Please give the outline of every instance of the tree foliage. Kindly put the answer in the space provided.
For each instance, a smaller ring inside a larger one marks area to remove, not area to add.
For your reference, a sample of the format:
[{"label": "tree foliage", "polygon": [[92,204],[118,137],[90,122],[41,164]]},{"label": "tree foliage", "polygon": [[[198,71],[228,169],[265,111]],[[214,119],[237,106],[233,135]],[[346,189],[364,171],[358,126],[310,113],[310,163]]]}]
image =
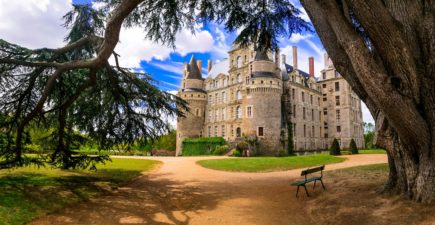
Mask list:
[{"label": "tree foliage", "polygon": [[349,152],[352,154],[358,154],[358,149],[357,147],[354,139],[351,139],[349,146]]},{"label": "tree foliage", "polygon": [[334,139],[331,146],[329,150],[330,155],[341,155],[341,151],[340,146],[337,139],[335,137]]}]

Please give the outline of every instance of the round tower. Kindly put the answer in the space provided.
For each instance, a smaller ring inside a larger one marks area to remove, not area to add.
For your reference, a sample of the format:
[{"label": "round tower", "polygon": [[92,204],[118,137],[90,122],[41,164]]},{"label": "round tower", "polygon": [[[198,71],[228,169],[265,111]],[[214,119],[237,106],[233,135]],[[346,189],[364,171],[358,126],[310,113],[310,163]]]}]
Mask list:
[{"label": "round tower", "polygon": [[200,60],[197,61],[193,55],[189,63],[184,65],[183,72],[183,77],[180,88],[177,95],[188,103],[189,111],[184,112],[185,116],[177,118],[177,130],[176,153],[177,156],[182,155],[182,143],[185,138],[194,138],[204,136],[202,134],[205,118],[205,109],[207,102],[207,96],[204,87],[204,79],[202,78],[201,71],[202,65]]},{"label": "round tower", "polygon": [[260,145],[260,149],[263,154],[273,154],[282,148],[280,140],[282,120],[281,110],[282,82],[282,78],[281,80],[278,58],[273,62],[265,51],[258,51],[255,56],[255,60],[251,62],[250,71],[251,76],[249,85],[246,86],[247,98],[246,104],[247,106],[246,113],[253,116],[247,118],[246,122],[246,126],[250,132],[248,135],[257,135]]}]

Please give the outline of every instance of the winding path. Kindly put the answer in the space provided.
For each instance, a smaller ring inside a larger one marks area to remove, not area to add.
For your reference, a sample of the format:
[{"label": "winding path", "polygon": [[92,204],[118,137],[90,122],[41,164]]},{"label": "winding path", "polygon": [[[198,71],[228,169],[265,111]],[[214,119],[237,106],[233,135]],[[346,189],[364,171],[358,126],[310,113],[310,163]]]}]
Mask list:
[{"label": "winding path", "polygon": [[[252,224],[315,224],[302,208],[306,197],[302,194],[299,199],[295,198],[295,188],[288,185],[289,181],[299,177],[301,169],[264,173],[245,173],[216,171],[204,168],[196,164],[197,160],[216,158],[221,157],[129,157],[134,158],[161,160],[164,164],[159,169],[138,178],[129,185],[121,188],[109,195],[69,207],[59,212],[48,215],[32,222],[33,225],[50,224],[78,224],[82,225],[99,224],[196,224],[200,225],[213,224]],[[349,159],[341,163],[326,165],[326,171],[355,166],[387,162],[387,156],[382,154],[372,155],[356,155],[344,156]],[[323,193],[320,188],[310,192],[314,197]],[[326,176],[325,184],[328,188],[328,180]]]}]

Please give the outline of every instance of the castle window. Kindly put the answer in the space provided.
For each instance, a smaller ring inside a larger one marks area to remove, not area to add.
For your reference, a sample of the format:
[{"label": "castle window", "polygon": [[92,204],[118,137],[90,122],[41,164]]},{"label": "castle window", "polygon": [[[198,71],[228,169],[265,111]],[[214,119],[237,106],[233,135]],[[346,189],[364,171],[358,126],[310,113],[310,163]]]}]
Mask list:
[{"label": "castle window", "polygon": [[211,127],[209,125],[208,130],[208,137],[212,136],[211,135]]},{"label": "castle window", "polygon": [[237,128],[236,129],[236,137],[241,137],[241,128],[239,127]]},{"label": "castle window", "polygon": [[336,128],[338,133],[342,132],[341,131],[341,126],[337,126]]},{"label": "castle window", "polygon": [[303,120],[307,119],[306,118],[306,110],[304,106],[303,108]]},{"label": "castle window", "polygon": [[295,94],[296,96],[295,90],[293,87],[292,92],[292,98],[295,99]]},{"label": "castle window", "polygon": [[[322,79],[325,80],[326,80],[326,72],[322,72]],[[326,85],[325,86],[326,88]]]},{"label": "castle window", "polygon": [[234,136],[234,132],[233,125],[230,126],[231,136]]},{"label": "castle window", "polygon": [[239,74],[237,74],[236,79],[237,83],[238,83],[242,82],[241,77],[241,75]]},{"label": "castle window", "polygon": [[237,66],[238,68],[242,67],[242,59],[239,55],[237,58]]},{"label": "castle window", "polygon": [[296,105],[293,105],[293,117],[296,117]]},{"label": "castle window", "polygon": [[340,121],[340,110],[336,110],[336,122],[339,123]]},{"label": "castle window", "polygon": [[212,95],[209,95],[209,100],[210,104],[214,104],[213,103],[212,99],[213,101],[212,96]]},{"label": "castle window", "polygon": [[335,90],[336,92],[340,91],[340,87],[339,82],[335,82]]},{"label": "castle window", "polygon": [[216,110],[215,113],[215,120],[216,122],[219,121],[219,110]]},{"label": "castle window", "polygon": [[274,82],[270,81],[270,85],[271,84]]},{"label": "castle window", "polygon": [[247,55],[244,55],[244,61],[246,64],[248,60],[247,59]]},{"label": "castle window", "polygon": [[327,108],[324,108],[323,111],[324,115],[327,115]]},{"label": "castle window", "polygon": [[236,119],[238,119],[242,117],[242,113],[241,108],[242,107],[238,106],[236,108]]},{"label": "castle window", "polygon": [[247,106],[247,116],[248,118],[252,118],[252,106]]},{"label": "castle window", "polygon": [[328,138],[328,134],[326,132],[324,135],[325,138]]},{"label": "castle window", "polygon": [[200,114],[199,109],[196,109],[196,116],[199,116]]},{"label": "castle window", "polygon": [[340,104],[340,96],[335,96],[336,104],[336,106],[339,106]]},{"label": "castle window", "polygon": [[315,137],[315,129],[313,125],[312,128],[312,134],[311,132],[312,137]]},{"label": "castle window", "polygon": [[265,81],[261,80],[261,84],[265,83],[263,82]]},{"label": "castle window", "polygon": [[212,122],[212,112],[213,111],[209,110],[209,122]]},{"label": "castle window", "polygon": [[310,95],[310,103],[313,104],[313,95]]},{"label": "castle window", "polygon": [[226,99],[226,92],[222,92],[222,101],[224,104],[227,100]]},{"label": "castle window", "polygon": [[305,123],[303,127],[304,137],[306,137],[306,127]]},{"label": "castle window", "polygon": [[214,129],[214,136],[217,137],[218,135],[218,126],[215,126]]},{"label": "castle window", "polygon": [[320,106],[320,97],[318,97],[318,106]]},{"label": "castle window", "polygon": [[305,100],[305,95],[303,91],[301,97],[303,103]]},{"label": "castle window", "polygon": [[241,92],[239,90],[236,92],[237,100],[241,100],[242,98]]},{"label": "castle window", "polygon": [[257,132],[259,137],[263,137],[264,135],[264,128],[262,127],[258,127],[258,132]]},{"label": "castle window", "polygon": [[312,121],[314,121],[314,109],[311,110]]},{"label": "castle window", "polygon": [[222,137],[225,137],[225,125],[222,125],[221,130]]},{"label": "castle window", "polygon": [[226,117],[226,113],[224,112],[226,112],[225,108],[222,108],[222,120],[223,120],[227,119],[224,117]]}]

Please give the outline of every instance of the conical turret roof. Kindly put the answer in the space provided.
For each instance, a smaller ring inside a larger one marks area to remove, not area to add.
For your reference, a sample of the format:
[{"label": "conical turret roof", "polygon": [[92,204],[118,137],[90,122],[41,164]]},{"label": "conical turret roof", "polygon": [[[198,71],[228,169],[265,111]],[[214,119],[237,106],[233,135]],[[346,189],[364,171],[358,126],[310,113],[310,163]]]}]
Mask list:
[{"label": "conical turret roof", "polygon": [[188,70],[189,72],[187,76],[187,79],[202,79],[202,76],[199,68],[198,67],[197,62],[193,54],[192,55],[191,59],[188,65]]}]

